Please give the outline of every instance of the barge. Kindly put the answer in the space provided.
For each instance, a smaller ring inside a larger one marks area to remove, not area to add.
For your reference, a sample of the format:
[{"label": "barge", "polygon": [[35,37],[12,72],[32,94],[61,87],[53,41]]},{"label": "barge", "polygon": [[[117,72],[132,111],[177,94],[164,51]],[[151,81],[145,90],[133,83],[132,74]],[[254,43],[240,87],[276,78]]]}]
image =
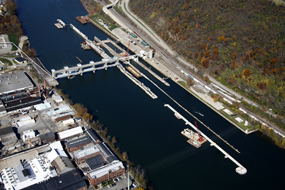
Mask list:
[{"label": "barge", "polygon": [[189,139],[187,142],[197,148],[198,148],[204,143],[208,141],[206,139],[201,137],[200,134],[193,131],[188,128],[184,129],[181,133],[181,134]]},{"label": "barge", "polygon": [[88,20],[86,16],[77,16],[76,19],[82,24],[86,24]]},{"label": "barge", "polygon": [[134,68],[130,66],[126,66],[126,69],[132,73],[136,78],[140,78],[143,76],[138,72],[134,69]]}]

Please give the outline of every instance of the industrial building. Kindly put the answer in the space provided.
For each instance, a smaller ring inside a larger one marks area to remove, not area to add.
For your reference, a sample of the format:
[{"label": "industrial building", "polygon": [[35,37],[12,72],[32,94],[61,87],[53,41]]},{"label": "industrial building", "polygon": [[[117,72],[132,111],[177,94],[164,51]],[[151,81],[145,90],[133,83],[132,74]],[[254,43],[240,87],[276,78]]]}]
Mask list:
[{"label": "industrial building", "polygon": [[39,137],[41,141],[41,143],[46,144],[47,143],[51,143],[55,141],[55,134],[52,132],[48,132],[50,133],[41,134]]},{"label": "industrial building", "polygon": [[96,168],[98,169],[93,170],[87,174],[88,179],[91,185],[96,185],[103,182],[108,181],[109,181],[122,175],[125,173],[125,168],[121,162],[117,160],[107,165]]},{"label": "industrial building", "polygon": [[24,58],[22,57],[18,57],[14,59],[16,63],[17,62],[19,64],[26,64],[27,62],[28,61]]},{"label": "industrial building", "polygon": [[28,77],[25,72],[21,71],[15,71],[12,73],[6,73],[0,74],[0,95],[22,90],[27,89],[32,89],[34,86],[32,82]]},{"label": "industrial building", "polygon": [[78,150],[82,148],[88,144],[91,143],[91,138],[89,136],[85,136],[80,138],[79,138],[66,142],[66,145],[65,143],[68,152],[72,152]]},{"label": "industrial building", "polygon": [[[18,160],[18,164],[15,165],[11,164],[5,166],[7,167],[1,170],[1,179],[6,189],[11,189],[18,190],[26,188],[35,184],[41,183],[51,178],[71,171],[75,169],[73,165],[64,151],[59,141],[51,144],[43,150],[42,154],[30,155],[33,152],[27,151],[23,153],[19,153],[17,156]],[[6,160],[11,162],[11,159]],[[26,159],[30,157],[32,159]]]},{"label": "industrial building", "polygon": [[77,127],[67,130],[63,131],[58,133],[58,138],[61,140],[65,140],[73,137],[82,135],[83,133],[82,127],[80,126],[78,127]]},{"label": "industrial building", "polygon": [[87,189],[87,185],[86,183],[81,176],[79,171],[77,170],[73,170],[66,173],[65,174],[59,175],[56,177],[51,178],[48,180],[42,183],[37,184],[26,188],[24,190],[68,190],[85,190]]},{"label": "industrial building", "polygon": [[122,162],[118,160],[116,156],[112,152],[104,142],[100,142],[100,139],[92,129],[85,130],[85,136],[79,138],[75,138],[65,143],[67,149],[70,155],[75,162],[88,178],[90,184],[95,185],[119,177],[125,173],[125,168]]},{"label": "industrial building", "polygon": [[2,116],[6,114],[7,112],[3,103],[1,99],[0,102],[0,116]]},{"label": "industrial building", "polygon": [[6,145],[17,142],[18,140],[18,139],[12,127],[10,127],[12,126],[0,129],[0,139],[2,144],[5,145]]}]

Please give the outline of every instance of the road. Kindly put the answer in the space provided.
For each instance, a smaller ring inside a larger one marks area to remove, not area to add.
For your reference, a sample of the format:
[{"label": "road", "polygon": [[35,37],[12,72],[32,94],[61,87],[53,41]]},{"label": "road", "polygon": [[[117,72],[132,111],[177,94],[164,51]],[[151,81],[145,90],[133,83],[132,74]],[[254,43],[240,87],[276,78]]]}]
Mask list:
[{"label": "road", "polygon": [[[155,56],[164,60],[168,64],[167,66],[177,75],[185,79],[185,75],[182,74],[181,71],[192,76],[196,75],[182,67],[177,60],[178,60],[185,65],[197,72],[197,68],[186,61],[178,55],[166,44],[163,41],[154,31],[131,11],[128,6],[129,0],[122,0],[120,5],[126,16],[133,22],[142,30],[146,33],[146,35],[141,32],[137,27],[133,25],[125,18],[112,9],[108,9],[108,13],[111,18],[116,18],[116,20],[119,20],[119,24],[122,23],[124,24],[121,26],[126,26],[126,29],[130,31],[134,31],[143,39],[154,48],[156,52]],[[241,99],[249,104],[257,107],[261,109],[261,107],[254,102],[232,90],[210,76],[208,77],[214,84],[230,93],[232,95],[241,100]],[[285,131],[270,123],[264,119],[251,112],[247,111],[252,115],[259,119],[261,122],[266,124],[274,129],[278,132],[285,136]],[[202,85],[207,86],[207,85],[202,79],[196,78]],[[269,112],[265,112],[275,117],[277,116]],[[107,6],[109,5],[102,3]],[[141,25],[143,22],[144,26]]]}]

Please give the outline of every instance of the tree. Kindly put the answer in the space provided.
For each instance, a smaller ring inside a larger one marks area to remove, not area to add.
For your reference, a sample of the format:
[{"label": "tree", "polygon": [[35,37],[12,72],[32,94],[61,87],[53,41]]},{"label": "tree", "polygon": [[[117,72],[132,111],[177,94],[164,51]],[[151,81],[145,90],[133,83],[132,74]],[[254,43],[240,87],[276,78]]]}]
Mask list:
[{"label": "tree", "polygon": [[186,84],[189,88],[193,83],[193,80],[188,76],[187,76],[186,80]]},{"label": "tree", "polygon": [[226,37],[224,40],[227,45],[229,42],[229,37]]},{"label": "tree", "polygon": [[233,84],[234,82],[234,78],[232,77],[230,77],[228,81],[229,84]]},{"label": "tree", "polygon": [[202,65],[207,69],[209,66],[209,60],[208,59],[204,59],[203,61],[202,59]]},{"label": "tree", "polygon": [[213,52],[215,54],[213,55],[218,55],[219,52],[217,48],[215,48]]},{"label": "tree", "polygon": [[6,9],[10,15],[15,15],[17,11],[17,7],[16,3],[15,3],[12,1],[6,1],[6,7],[5,5]]},{"label": "tree", "polygon": [[218,36],[218,42],[220,43],[224,40],[224,36],[220,36],[219,38]]},{"label": "tree", "polygon": [[230,68],[233,70],[237,67],[237,65],[235,61],[234,61],[231,66]]},{"label": "tree", "polygon": [[205,57],[208,57],[210,55],[210,51],[205,51]]},{"label": "tree", "polygon": [[237,57],[237,53],[235,52],[233,52],[232,56],[232,60],[233,58],[235,60]]},{"label": "tree", "polygon": [[245,75],[246,79],[249,75],[250,77],[250,73],[251,75],[252,73],[251,69],[248,68],[242,71],[244,72],[241,74]]},{"label": "tree", "polygon": [[102,133],[105,138],[108,132],[108,128],[106,127],[103,131]]},{"label": "tree", "polygon": [[122,155],[123,159],[122,157],[123,161],[125,161],[127,162],[128,160],[128,156],[127,152],[123,152]]},{"label": "tree", "polygon": [[112,138],[112,144],[115,145],[113,144],[117,143],[117,141],[114,135]]}]

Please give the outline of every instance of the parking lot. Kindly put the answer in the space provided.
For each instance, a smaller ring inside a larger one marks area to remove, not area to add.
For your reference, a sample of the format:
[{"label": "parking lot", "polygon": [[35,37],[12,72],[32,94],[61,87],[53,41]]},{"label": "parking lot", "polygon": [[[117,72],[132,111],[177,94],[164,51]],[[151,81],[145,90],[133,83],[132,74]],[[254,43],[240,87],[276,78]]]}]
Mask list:
[{"label": "parking lot", "polygon": [[[122,178],[122,177],[115,179],[113,184],[111,185],[109,185],[101,189],[108,190],[106,189],[111,190],[127,190],[128,188],[128,182],[127,177]],[[131,178],[129,182],[130,186],[130,189],[135,188],[133,187],[138,186],[132,182],[132,180]]]}]

